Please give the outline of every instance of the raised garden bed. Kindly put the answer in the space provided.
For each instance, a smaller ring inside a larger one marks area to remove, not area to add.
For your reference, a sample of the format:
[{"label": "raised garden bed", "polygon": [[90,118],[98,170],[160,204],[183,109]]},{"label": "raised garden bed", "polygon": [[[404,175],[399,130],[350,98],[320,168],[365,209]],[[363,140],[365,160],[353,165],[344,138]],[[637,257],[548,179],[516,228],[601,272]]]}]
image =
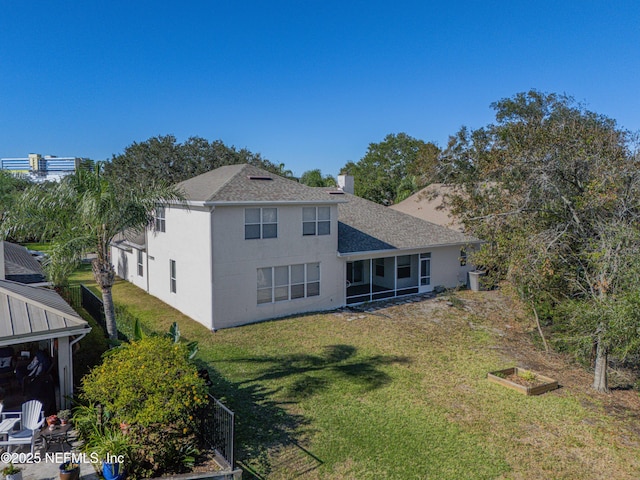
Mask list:
[{"label": "raised garden bed", "polygon": [[487,373],[487,377],[490,382],[499,384],[517,391],[526,395],[539,395],[558,388],[558,382],[552,378],[532,372],[532,371],[523,369],[516,367]]}]

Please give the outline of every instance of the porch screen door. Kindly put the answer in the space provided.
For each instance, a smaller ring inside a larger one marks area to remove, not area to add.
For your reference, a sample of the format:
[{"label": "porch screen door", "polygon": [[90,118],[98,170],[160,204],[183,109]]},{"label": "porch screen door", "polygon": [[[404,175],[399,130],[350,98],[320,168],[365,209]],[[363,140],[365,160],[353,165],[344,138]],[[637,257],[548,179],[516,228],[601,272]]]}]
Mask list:
[{"label": "porch screen door", "polygon": [[431,279],[431,253],[420,253],[420,281],[419,292],[428,292],[432,290]]}]

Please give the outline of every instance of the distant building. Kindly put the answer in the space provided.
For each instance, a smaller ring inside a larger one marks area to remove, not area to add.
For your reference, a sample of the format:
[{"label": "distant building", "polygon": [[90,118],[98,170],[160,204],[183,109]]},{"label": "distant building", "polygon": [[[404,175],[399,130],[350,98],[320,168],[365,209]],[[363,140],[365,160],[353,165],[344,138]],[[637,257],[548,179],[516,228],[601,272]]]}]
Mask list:
[{"label": "distant building", "polygon": [[37,154],[29,154],[28,157],[20,158],[0,158],[0,170],[5,170],[17,175],[25,175],[36,181],[58,181],[64,176],[75,172],[79,165],[88,159],[77,157],[60,157],[48,155],[44,156]]}]

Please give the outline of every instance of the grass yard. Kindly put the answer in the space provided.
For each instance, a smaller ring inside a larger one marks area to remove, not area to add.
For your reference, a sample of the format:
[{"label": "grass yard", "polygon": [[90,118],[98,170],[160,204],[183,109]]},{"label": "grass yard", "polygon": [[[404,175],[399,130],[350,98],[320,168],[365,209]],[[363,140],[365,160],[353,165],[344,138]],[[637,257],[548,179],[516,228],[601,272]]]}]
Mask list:
[{"label": "grass yard", "polygon": [[[165,333],[172,321],[178,321],[184,337],[199,342],[198,360],[210,368],[215,392],[236,412],[237,459],[249,478],[290,479],[412,479],[555,478],[559,479],[636,478],[640,477],[640,447],[637,423],[640,406],[636,391],[619,391],[607,396],[590,391],[590,374],[558,354],[545,355],[534,348],[532,339],[533,323],[514,300],[501,292],[458,292],[454,296],[380,307],[361,312],[335,312],[302,316],[220,331],[215,334],[124,281],[114,286],[114,299],[140,317],[146,328]],[[527,397],[486,381],[486,372],[512,366],[526,366],[559,380],[563,388],[537,397]]]}]

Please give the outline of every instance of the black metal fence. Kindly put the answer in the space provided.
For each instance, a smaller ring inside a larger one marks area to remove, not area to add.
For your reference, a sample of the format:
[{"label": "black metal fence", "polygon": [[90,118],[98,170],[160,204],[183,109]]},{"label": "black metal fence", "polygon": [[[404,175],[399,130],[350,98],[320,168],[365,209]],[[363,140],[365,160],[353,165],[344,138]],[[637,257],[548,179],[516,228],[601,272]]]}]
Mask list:
[{"label": "black metal fence", "polygon": [[210,402],[209,406],[202,416],[202,424],[201,431],[203,435],[203,440],[208,448],[216,452],[217,456],[227,462],[229,468],[234,468],[234,430],[235,414],[213,396],[209,395]]},{"label": "black metal fence", "polygon": [[82,308],[87,311],[96,322],[102,327],[106,335],[106,324],[103,304],[102,300],[84,285],[70,285],[72,286],[62,287],[59,292],[72,307],[77,308]]},{"label": "black metal fence", "polygon": [[89,289],[83,285],[80,285],[82,306],[103,329],[106,333],[106,323],[104,311],[103,301]]}]

